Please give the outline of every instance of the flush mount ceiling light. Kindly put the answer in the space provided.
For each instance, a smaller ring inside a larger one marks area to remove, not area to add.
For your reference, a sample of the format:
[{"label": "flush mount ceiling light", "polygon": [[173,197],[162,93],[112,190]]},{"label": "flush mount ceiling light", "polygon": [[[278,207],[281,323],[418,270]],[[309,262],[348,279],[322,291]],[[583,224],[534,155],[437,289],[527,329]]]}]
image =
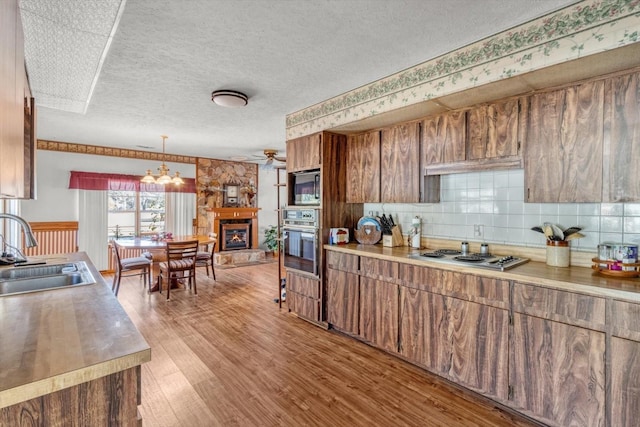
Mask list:
[{"label": "flush mount ceiling light", "polygon": [[176,172],[173,178],[169,175],[169,168],[165,165],[164,161],[165,153],[165,141],[168,137],[165,135],[161,135],[163,142],[163,161],[160,167],[158,168],[159,174],[157,177],[153,175],[150,169],[146,171],[146,175],[141,179],[141,182],[149,184],[157,184],[164,185],[172,183],[175,185],[180,185],[184,183],[183,179],[180,177],[180,173]]},{"label": "flush mount ceiling light", "polygon": [[248,102],[248,96],[240,92],[229,90],[219,90],[212,92],[212,101],[216,104],[225,107],[231,107],[233,108],[246,106]]}]

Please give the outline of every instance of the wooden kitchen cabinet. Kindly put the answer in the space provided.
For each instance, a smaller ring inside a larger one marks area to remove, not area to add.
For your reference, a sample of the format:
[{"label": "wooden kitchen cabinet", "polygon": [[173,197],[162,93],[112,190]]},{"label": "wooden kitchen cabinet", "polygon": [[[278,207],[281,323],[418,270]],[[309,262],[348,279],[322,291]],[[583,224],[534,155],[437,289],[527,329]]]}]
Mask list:
[{"label": "wooden kitchen cabinet", "polygon": [[372,131],[364,133],[349,136],[347,143],[347,163],[346,200],[350,203],[380,203],[380,197],[381,168],[380,159],[380,131]]},{"label": "wooden kitchen cabinet", "polygon": [[525,98],[512,98],[507,100],[479,106],[467,111],[466,160],[489,160],[502,158],[517,157],[519,153],[521,129],[521,123],[526,122],[520,120],[520,104],[525,102]]},{"label": "wooden kitchen cabinet", "polygon": [[637,168],[640,164],[640,152],[637,148],[640,141],[640,72],[617,76],[607,79],[605,89],[605,137],[603,191],[602,202],[635,202],[640,201],[640,179]]},{"label": "wooden kitchen cabinet", "polygon": [[320,315],[320,303],[322,297],[320,283],[319,279],[300,274],[295,273],[287,269],[286,280],[287,301],[289,310],[300,317],[313,322],[318,322],[321,320]]},{"label": "wooden kitchen cabinet", "polygon": [[133,426],[142,424],[142,419],[138,417],[138,407],[141,403],[141,378],[140,365],[84,383],[38,397],[33,399],[0,409],[0,425],[7,426],[41,425],[56,426],[71,426],[75,425],[94,426]]},{"label": "wooden kitchen cabinet", "polygon": [[374,279],[367,277],[360,277],[360,290],[359,307],[360,311],[359,322],[359,334],[365,340],[380,348],[394,353],[398,353],[398,285],[384,281]]},{"label": "wooden kitchen cabinet", "polygon": [[355,255],[327,251],[326,292],[327,322],[334,328],[353,335],[358,335],[359,331],[359,257]]},{"label": "wooden kitchen cabinet", "polygon": [[423,164],[425,167],[448,164],[466,160],[465,135],[466,137],[466,116],[465,111],[460,110],[426,118],[422,122],[422,142]]},{"label": "wooden kitchen cabinet", "polygon": [[400,272],[401,281],[400,292],[400,353],[409,360],[456,382],[489,396],[504,400],[508,398],[508,357],[509,299],[508,282],[413,265],[402,265]]},{"label": "wooden kitchen cabinet", "polygon": [[420,201],[419,141],[419,126],[417,122],[398,125],[383,129],[381,133],[381,155],[380,202],[385,203],[414,203]]},{"label": "wooden kitchen cabinet", "polygon": [[395,126],[378,131],[373,131],[350,136],[348,141],[347,160],[349,167],[347,171],[346,201],[350,203],[391,203],[398,202],[411,203],[415,202],[432,203],[439,203],[440,187],[440,176],[421,176],[419,159],[420,143],[420,124],[415,122]]},{"label": "wooden kitchen cabinet", "polygon": [[0,83],[0,137],[0,198],[25,198],[24,165],[24,89],[27,84],[24,60],[24,42],[22,25],[17,0],[9,0],[1,2],[0,7]]},{"label": "wooden kitchen cabinet", "polygon": [[397,283],[399,263],[366,257],[360,257],[360,282],[359,291],[360,295],[359,302],[359,333],[361,338],[380,348],[394,353],[398,353],[398,335],[399,301],[398,287]]},{"label": "wooden kitchen cabinet", "polygon": [[510,383],[513,389],[510,404],[517,410],[549,425],[558,426],[576,425],[587,426],[600,426],[605,425],[605,320],[605,299],[549,289],[515,282],[513,286],[513,322],[510,373]]},{"label": "wooden kitchen cabinet", "polygon": [[486,170],[522,168],[521,141],[526,133],[527,122],[522,118],[526,116],[528,104],[525,97],[516,97],[454,111],[426,118],[422,122],[422,167],[428,176],[434,175]]},{"label": "wooden kitchen cabinet", "polygon": [[610,324],[612,329],[611,348],[611,406],[611,425],[624,427],[637,425],[640,411],[640,304],[613,300],[611,304],[611,319]]},{"label": "wooden kitchen cabinet", "polygon": [[[296,206],[294,178],[297,171],[301,170],[318,169],[320,182],[319,205],[306,205],[304,209],[314,209],[317,214],[317,257],[318,277],[311,278],[298,274],[296,269],[287,267],[295,282],[291,284],[287,278],[287,294],[293,288],[294,295],[288,305],[290,310],[307,319],[315,322],[324,327],[328,326],[326,316],[326,269],[325,251],[321,248],[330,241],[330,228],[343,227],[352,230],[363,213],[363,203],[346,203],[345,187],[348,165],[345,161],[347,154],[347,136],[326,131],[287,141],[287,171],[288,207]],[[313,295],[314,302],[309,301],[308,295],[295,290],[300,280],[311,281],[318,286],[317,298]]]},{"label": "wooden kitchen cabinet", "polygon": [[294,172],[320,168],[322,159],[322,133],[316,133],[287,141],[287,160],[286,164],[287,172]]},{"label": "wooden kitchen cabinet", "polygon": [[604,80],[598,80],[558,90],[534,94],[530,98],[528,134],[524,152],[525,192],[525,202],[596,202],[602,199],[604,103]]}]

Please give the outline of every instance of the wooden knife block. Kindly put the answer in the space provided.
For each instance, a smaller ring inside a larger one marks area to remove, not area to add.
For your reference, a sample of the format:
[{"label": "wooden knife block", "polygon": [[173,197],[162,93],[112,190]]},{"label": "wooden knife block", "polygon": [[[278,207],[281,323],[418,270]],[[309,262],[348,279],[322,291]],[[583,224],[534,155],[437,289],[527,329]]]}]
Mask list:
[{"label": "wooden knife block", "polygon": [[396,225],[391,228],[392,234],[390,235],[382,235],[383,247],[395,247],[404,245],[404,239],[402,235],[401,231],[398,225]]}]

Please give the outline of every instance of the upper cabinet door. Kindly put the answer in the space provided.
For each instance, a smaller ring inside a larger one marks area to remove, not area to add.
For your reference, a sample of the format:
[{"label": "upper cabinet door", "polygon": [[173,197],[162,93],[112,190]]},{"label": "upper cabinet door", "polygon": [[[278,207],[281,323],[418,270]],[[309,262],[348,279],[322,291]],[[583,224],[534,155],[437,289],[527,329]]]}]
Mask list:
[{"label": "upper cabinet door", "polygon": [[423,158],[423,164],[426,166],[452,163],[466,160],[465,155],[466,116],[464,111],[455,111],[449,113],[427,118],[422,122]]},{"label": "upper cabinet door", "polygon": [[23,92],[24,58],[22,28],[17,0],[0,1],[0,198],[21,198],[24,194],[23,172],[21,169],[24,163],[23,157],[24,145],[24,103]]},{"label": "upper cabinet door", "polygon": [[467,160],[490,159],[517,156],[519,145],[519,100],[518,98],[482,106],[467,111]]},{"label": "upper cabinet door", "polygon": [[387,128],[382,131],[381,148],[381,184],[380,201],[384,203],[417,203],[420,199],[419,172],[419,124],[415,122]]},{"label": "upper cabinet door", "polygon": [[287,172],[292,172],[320,168],[321,164],[321,146],[322,134],[320,133],[309,135],[287,141],[287,164],[286,162]]},{"label": "upper cabinet door", "polygon": [[640,72],[612,78],[607,81],[605,107],[606,111],[605,130],[605,146],[609,146],[609,150],[605,150],[604,165],[603,202],[623,202],[640,201],[640,180],[638,171],[640,166]]},{"label": "upper cabinet door", "polygon": [[347,164],[346,201],[352,203],[375,203],[380,202],[380,131],[367,132],[367,133],[349,136],[347,146]]},{"label": "upper cabinet door", "polygon": [[600,80],[550,92],[536,94],[531,97],[528,131],[528,137],[524,152],[525,174],[525,202],[599,202],[602,198],[602,170],[604,103],[604,81]]}]

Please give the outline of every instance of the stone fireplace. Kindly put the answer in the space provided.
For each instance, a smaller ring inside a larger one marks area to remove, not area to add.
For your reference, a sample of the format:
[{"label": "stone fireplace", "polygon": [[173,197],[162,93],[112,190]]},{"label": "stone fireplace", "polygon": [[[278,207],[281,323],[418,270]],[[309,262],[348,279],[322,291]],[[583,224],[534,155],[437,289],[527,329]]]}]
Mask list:
[{"label": "stone fireplace", "polygon": [[207,208],[209,227],[208,232],[215,232],[218,236],[218,242],[214,259],[216,265],[238,265],[265,260],[265,252],[259,248],[258,235],[258,225],[257,212],[259,208],[239,207]]}]

